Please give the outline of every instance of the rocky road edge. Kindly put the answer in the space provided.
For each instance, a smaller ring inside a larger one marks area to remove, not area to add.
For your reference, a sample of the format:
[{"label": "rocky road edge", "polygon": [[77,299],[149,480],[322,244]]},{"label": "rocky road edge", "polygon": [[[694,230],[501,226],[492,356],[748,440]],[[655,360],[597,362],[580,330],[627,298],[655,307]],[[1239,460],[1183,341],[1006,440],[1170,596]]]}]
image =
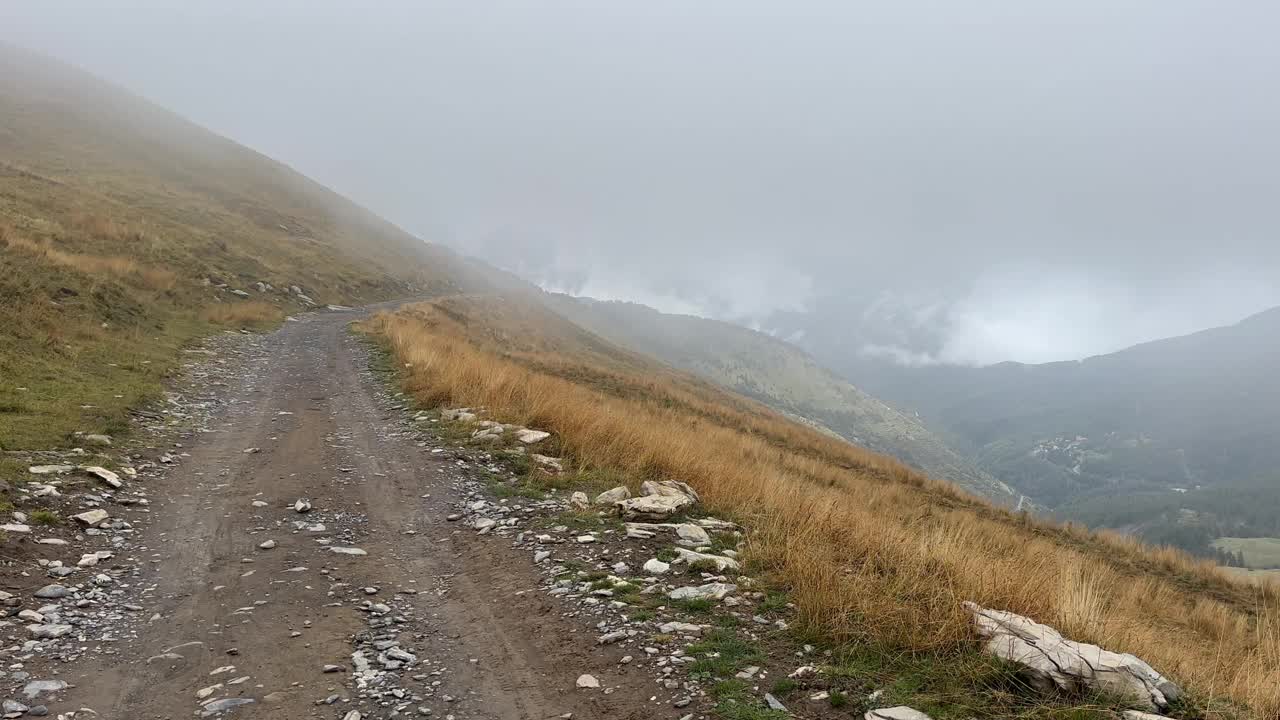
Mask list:
[{"label": "rocky road edge", "polygon": [[[905,705],[882,706],[889,688],[876,688],[858,695],[848,683],[827,675],[830,653],[799,642],[788,631],[794,608],[784,597],[745,573],[739,558],[746,538],[742,526],[703,513],[696,491],[679,481],[644,482],[636,498],[625,485],[591,493],[556,480],[569,475],[570,460],[537,452],[552,434],[483,418],[483,408],[448,408],[413,413],[407,422],[419,428],[449,428],[463,440],[453,448],[458,466],[483,472],[460,480],[465,499],[445,518],[524,553],[543,575],[541,591],[563,601],[565,616],[586,624],[597,634],[596,643],[627,648],[621,662],[647,668],[655,686],[652,701],[682,712],[678,720],[692,720],[699,712],[764,720],[789,717],[848,717],[859,711],[866,720],[928,720],[928,715]],[[1029,693],[1063,691],[1068,696],[1098,691],[1128,700],[1132,709],[1121,712],[1127,720],[1161,720],[1153,711],[1167,709],[1182,693],[1179,687],[1138,658],[1066,639],[1053,629],[1012,613],[989,610],[966,602],[988,653],[1017,667]],[[612,688],[595,675],[585,673],[578,681],[579,690],[609,693]],[[424,432],[438,440],[438,430]]]}]

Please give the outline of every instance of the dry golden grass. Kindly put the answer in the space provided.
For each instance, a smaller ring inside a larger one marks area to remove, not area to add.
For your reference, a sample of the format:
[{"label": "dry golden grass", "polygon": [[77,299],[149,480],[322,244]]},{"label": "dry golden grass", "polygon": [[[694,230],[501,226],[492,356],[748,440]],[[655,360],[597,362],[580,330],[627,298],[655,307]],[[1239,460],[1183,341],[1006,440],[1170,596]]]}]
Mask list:
[{"label": "dry golden grass", "polygon": [[201,318],[215,324],[231,327],[259,327],[272,325],[282,320],[285,314],[279,307],[264,301],[246,301],[242,302],[214,305],[206,308],[200,312]]},{"label": "dry golden grass", "polygon": [[0,227],[0,241],[13,248],[20,248],[41,256],[49,262],[71,268],[92,276],[108,275],[130,281],[148,289],[163,292],[170,290],[177,284],[177,275],[170,270],[142,265],[132,258],[116,255],[98,255],[63,251],[47,243],[39,243],[26,239],[9,227]]},{"label": "dry golden grass", "polygon": [[387,339],[397,358],[408,365],[406,387],[425,403],[483,406],[496,417],[551,430],[578,466],[616,469],[635,479],[674,477],[696,486],[711,510],[730,514],[751,528],[748,557],[769,576],[789,587],[802,623],[836,642],[856,642],[899,652],[945,654],[974,641],[961,601],[1012,610],[1055,625],[1074,638],[1137,654],[1204,697],[1228,698],[1270,718],[1280,715],[1280,595],[1275,587],[1239,583],[1216,568],[1170,549],[1150,549],[1130,539],[1041,523],[993,507],[884,458],[812,432],[763,408],[574,333],[544,316],[515,313],[516,303],[453,297],[373,318],[366,326]]}]

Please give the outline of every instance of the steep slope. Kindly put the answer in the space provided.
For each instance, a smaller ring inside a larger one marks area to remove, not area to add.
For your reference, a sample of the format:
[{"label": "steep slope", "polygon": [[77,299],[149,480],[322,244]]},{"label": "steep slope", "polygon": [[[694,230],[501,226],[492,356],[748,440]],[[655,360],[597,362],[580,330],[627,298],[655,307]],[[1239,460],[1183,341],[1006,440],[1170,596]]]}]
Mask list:
[{"label": "steep slope", "polygon": [[123,428],[127,411],[154,393],[182,343],[221,324],[234,327],[278,321],[285,313],[311,306],[457,290],[474,276],[452,253],[423,242],[289,168],[75,68],[12,47],[0,46],[0,317],[0,448],[37,447],[75,442],[72,431],[111,433]]},{"label": "steep slope", "polygon": [[1280,365],[1280,311],[1279,307],[1230,326],[1150,343],[1081,361],[1033,365],[1008,363],[982,368],[943,367],[909,368],[886,366],[859,375],[878,394],[901,407],[919,411],[928,422],[961,439],[997,477],[1073,517],[1103,525],[1141,530],[1147,537],[1199,550],[1213,533],[1276,534],[1280,495],[1280,387],[1274,372]]},{"label": "steep slope", "polygon": [[798,348],[764,334],[726,323],[690,316],[665,314],[639,304],[601,301],[553,294],[546,298],[556,311],[595,333],[625,347],[652,355],[675,367],[703,377],[876,452],[891,455],[938,478],[945,478],[981,495],[1003,503],[1018,503],[1017,495],[949,447],[915,418],[892,408],[818,365],[816,361]]},{"label": "steep slope", "polygon": [[[906,657],[929,669],[912,680],[916,689],[937,699],[939,678],[965,678],[959,693],[945,693],[953,711],[936,717],[1075,717],[1075,711],[1044,705],[992,712],[1011,696],[1008,681],[966,675],[975,645],[961,598],[1058,623],[1074,636],[1136,654],[1191,685],[1231,696],[1265,714],[1277,709],[1275,635],[1264,616],[1274,602],[1274,587],[1247,584],[1213,566],[1167,550],[1151,550],[1127,538],[1046,523],[990,505],[880,456],[806,427],[743,397],[615,346],[525,297],[474,295],[441,298],[377,316],[363,326],[390,347],[405,391],[425,407],[473,408],[486,421],[518,424],[552,433],[538,451],[556,456],[563,470],[545,476],[519,442],[478,438],[470,424],[452,429],[457,439],[491,449],[495,462],[510,461],[528,477],[500,484],[510,497],[542,497],[547,488],[593,493],[623,483],[634,489],[647,480],[678,479],[695,487],[708,511],[742,524],[747,540],[736,548],[749,571],[736,581],[795,605],[799,632],[833,644],[833,654],[857,657],[859,675]],[[1197,699],[1174,716],[1231,718],[1229,708],[1202,713]],[[1089,697],[1080,717],[1111,717],[1105,700]],[[591,509],[574,515],[596,521],[601,514]]]}]

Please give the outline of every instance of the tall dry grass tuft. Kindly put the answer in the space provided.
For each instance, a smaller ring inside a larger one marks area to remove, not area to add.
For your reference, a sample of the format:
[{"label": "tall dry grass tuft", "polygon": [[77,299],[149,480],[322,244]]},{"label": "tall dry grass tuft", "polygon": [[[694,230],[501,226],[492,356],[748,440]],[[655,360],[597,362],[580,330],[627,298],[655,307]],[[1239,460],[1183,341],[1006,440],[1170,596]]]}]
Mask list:
[{"label": "tall dry grass tuft", "polygon": [[548,348],[500,323],[497,315],[470,312],[462,301],[445,299],[373,318],[365,326],[388,340],[397,358],[408,365],[406,388],[425,403],[482,406],[500,419],[550,429],[578,466],[610,468],[635,479],[676,477],[696,487],[712,511],[729,514],[751,528],[747,556],[759,570],[789,588],[801,623],[837,642],[860,642],[898,652],[945,654],[974,641],[961,601],[1018,612],[1055,625],[1074,638],[1135,654],[1199,692],[1226,696],[1270,717],[1280,713],[1280,634],[1275,623],[1280,607],[1273,588],[1242,584],[1179,552],[1148,548],[1128,539],[1036,522],[986,504],[884,458],[831,439],[681,375],[643,365],[628,372],[624,362],[560,338]]}]

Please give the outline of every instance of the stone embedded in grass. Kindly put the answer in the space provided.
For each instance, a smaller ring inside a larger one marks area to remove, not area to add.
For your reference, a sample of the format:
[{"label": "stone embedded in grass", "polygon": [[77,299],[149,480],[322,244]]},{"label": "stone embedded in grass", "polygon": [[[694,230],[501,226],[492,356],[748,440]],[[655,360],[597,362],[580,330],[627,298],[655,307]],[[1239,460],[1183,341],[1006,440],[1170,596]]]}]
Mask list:
[{"label": "stone embedded in grass", "polygon": [[590,506],[590,502],[588,497],[584,492],[576,491],[571,496],[569,502],[570,506],[578,510],[587,510]]},{"label": "stone embedded in grass", "polygon": [[647,481],[642,484],[641,497],[625,499],[614,503],[623,520],[645,520],[658,521],[665,520],[698,502],[697,493],[684,482],[668,481]]},{"label": "stone embedded in grass", "polygon": [[593,504],[605,506],[610,506],[627,499],[631,497],[630,489],[625,486],[619,486],[603,492],[596,496]]},{"label": "stone embedded in grass", "polygon": [[723,556],[701,553],[677,547],[672,549],[676,554],[679,562],[685,562],[691,565],[698,564],[714,564],[718,572],[723,572],[727,570],[740,570],[740,563],[736,560]]},{"label": "stone embedded in grass", "polygon": [[687,600],[700,599],[721,600],[733,592],[737,590],[737,586],[729,583],[709,583],[699,586],[687,586],[674,589],[667,594],[669,598],[675,600]]},{"label": "stone embedded in grass", "polygon": [[103,434],[85,434],[81,438],[90,444],[110,446],[112,445],[112,439],[110,436]]},{"label": "stone embedded in grass", "polygon": [[709,545],[711,541],[709,534],[702,528],[696,525],[686,523],[677,525],[675,529],[679,539],[679,544],[694,547]]},{"label": "stone embedded in grass", "polygon": [[525,444],[535,444],[550,437],[551,433],[543,431],[526,428],[521,428],[515,432],[516,439]]},{"label": "stone embedded in grass", "polygon": [[545,471],[559,473],[564,471],[563,459],[555,458],[535,453],[531,453],[530,459]]},{"label": "stone embedded in grass", "polygon": [[895,707],[874,709],[865,713],[864,720],[931,720],[929,715],[906,706],[897,706]]},{"label": "stone embedded in grass", "polygon": [[36,466],[31,466],[27,469],[29,473],[38,475],[55,474],[63,474],[72,471],[76,467],[71,465],[40,465]]},{"label": "stone embedded in grass", "polygon": [[674,621],[665,623],[659,626],[659,631],[663,634],[676,635],[674,634],[696,636],[701,636],[704,626],[695,624],[683,622]]},{"label": "stone embedded in grass", "polygon": [[1055,629],[1011,612],[986,609],[967,601],[963,606],[972,613],[978,634],[986,640],[985,650],[990,654],[1018,665],[1032,686],[1043,692],[1058,691],[1078,694],[1087,691],[1095,691],[1128,698],[1148,709],[1163,709],[1183,695],[1180,687],[1135,656],[1108,651],[1097,646],[1068,640]]}]

